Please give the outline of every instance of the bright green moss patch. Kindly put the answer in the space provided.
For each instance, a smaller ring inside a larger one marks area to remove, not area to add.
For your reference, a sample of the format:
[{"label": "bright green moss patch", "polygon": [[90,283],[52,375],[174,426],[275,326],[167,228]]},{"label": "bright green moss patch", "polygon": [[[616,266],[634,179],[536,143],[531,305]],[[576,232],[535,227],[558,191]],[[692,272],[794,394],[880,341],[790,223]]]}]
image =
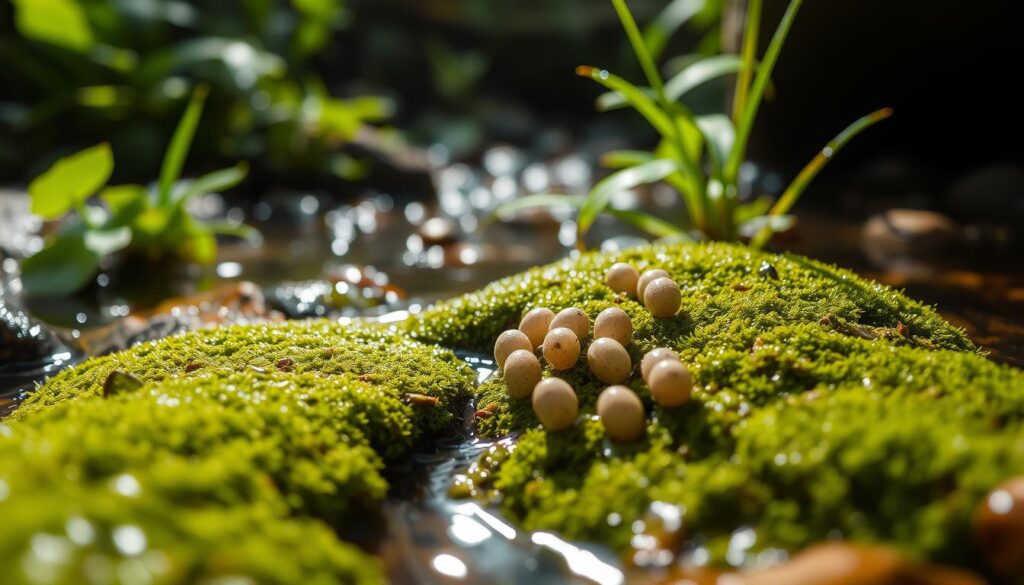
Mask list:
[{"label": "bright green moss patch", "polygon": [[415,342],[397,331],[356,324],[339,324],[326,321],[302,321],[265,325],[245,325],[198,331],[134,347],[125,351],[91,360],[57,375],[29,397],[13,416],[17,419],[67,399],[100,394],[109,372],[119,370],[149,381],[186,376],[193,377],[242,371],[308,373],[324,376],[350,373],[363,376],[370,384],[390,386],[406,395],[421,394],[438,400],[434,406],[414,408],[416,425],[433,432],[443,431],[456,422],[472,384],[473,373],[449,351]]},{"label": "bright green moss patch", "polygon": [[[420,439],[454,426],[472,388],[473,372],[448,351],[416,342],[395,331],[369,327],[306,322],[267,326],[244,326],[195,332],[90,361],[62,373],[39,389],[0,431],[0,516],[6,520],[0,535],[0,558],[25,560],[10,563],[13,583],[109,582],[124,570],[144,573],[127,581],[178,584],[234,582],[339,584],[380,582],[384,578],[377,562],[335,536],[356,535],[388,492],[382,473],[386,463],[407,457]],[[108,378],[123,382],[103,389]]]},{"label": "bright green moss patch", "polygon": [[[696,386],[691,403],[676,409],[656,408],[638,374],[628,382],[646,402],[651,419],[646,439],[630,446],[615,446],[603,440],[600,423],[591,418],[601,385],[581,360],[573,370],[558,373],[576,388],[585,422],[563,433],[543,433],[527,400],[510,399],[499,376],[478,388],[479,432],[494,437],[525,430],[514,451],[491,477],[506,513],[530,529],[556,530],[573,539],[602,541],[624,551],[634,542],[634,520],[645,518],[652,503],[666,502],[682,509],[688,535],[706,544],[716,561],[723,562],[732,532],[750,526],[758,536],[752,552],[775,547],[793,550],[832,536],[893,543],[920,557],[972,564],[969,518],[986,491],[1007,478],[1024,472],[1024,373],[992,363],[980,355],[965,336],[931,310],[897,292],[844,271],[795,256],[769,255],[731,244],[652,246],[613,254],[591,254],[528,271],[425,311],[409,328],[415,337],[485,352],[501,330],[515,326],[526,311],[542,305],[555,311],[577,305],[593,319],[604,307],[619,306],[632,317],[635,333],[629,350],[635,366],[646,351],[662,345],[675,349],[695,374]],[[632,298],[616,297],[603,283],[604,270],[617,261],[667,270],[683,289],[682,307],[676,318],[655,320]],[[761,263],[770,262],[779,278],[759,276]]]}]

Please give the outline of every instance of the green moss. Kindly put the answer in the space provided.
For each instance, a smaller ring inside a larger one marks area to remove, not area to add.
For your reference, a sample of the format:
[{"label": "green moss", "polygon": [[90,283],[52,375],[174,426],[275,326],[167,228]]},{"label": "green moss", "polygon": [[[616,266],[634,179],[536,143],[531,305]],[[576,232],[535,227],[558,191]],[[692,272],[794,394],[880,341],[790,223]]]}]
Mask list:
[{"label": "green moss", "polygon": [[352,323],[342,324],[316,320],[264,325],[245,325],[198,331],[134,347],[125,351],[94,359],[60,373],[31,395],[13,415],[16,419],[71,398],[101,394],[103,384],[110,372],[120,370],[148,382],[183,376],[194,377],[243,371],[285,371],[296,374],[311,373],[323,376],[350,373],[364,376],[368,382],[400,390],[404,394],[421,394],[439,399],[435,407],[414,409],[416,425],[432,432],[442,431],[450,427],[461,413],[474,377],[471,370],[449,351],[415,342],[397,331]]},{"label": "green moss", "polygon": [[[12,570],[14,582],[76,583],[126,571],[147,571],[153,583],[214,583],[217,579],[242,578],[261,583],[374,583],[383,580],[378,562],[338,539],[322,520],[344,535],[353,535],[385,496],[384,463],[407,456],[421,437],[451,428],[469,395],[474,373],[449,352],[415,342],[394,330],[309,322],[269,326],[246,326],[196,332],[89,361],[52,379],[34,394],[0,432],[0,516],[6,520],[0,535],[0,559],[28,559]],[[127,527],[146,536],[147,553],[117,547],[118,529]],[[103,384],[115,370],[139,377],[141,383],[126,382],[104,397]],[[73,527],[87,526],[92,536],[79,543]]]},{"label": "green moss", "polygon": [[[624,551],[633,539],[632,520],[644,518],[650,505],[661,500],[681,507],[690,536],[700,535],[720,561],[732,531],[750,525],[758,534],[756,549],[775,547],[794,549],[839,534],[859,540],[891,542],[920,557],[970,563],[969,517],[986,491],[1005,478],[1024,472],[1024,373],[992,363],[980,355],[965,336],[931,310],[897,292],[838,269],[795,256],[774,256],[727,244],[656,246],[614,254],[591,254],[528,271],[428,310],[409,326],[414,337],[486,352],[498,333],[534,307],[582,307],[592,319],[607,306],[620,306],[633,318],[635,334],[629,349],[634,361],[655,346],[673,347],[693,370],[697,384],[692,402],[678,409],[657,408],[637,375],[629,383],[644,399],[652,419],[644,442],[616,447],[601,440],[600,423],[590,418],[601,386],[582,361],[571,371],[557,373],[576,387],[585,423],[561,434],[540,431],[528,401],[509,399],[500,377],[480,386],[477,405],[492,414],[477,421],[480,432],[493,436],[525,431],[511,456],[492,475],[505,512],[531,529],[558,530],[570,538],[602,541]],[[666,269],[684,290],[681,311],[673,319],[655,320],[633,299],[615,297],[603,284],[604,270],[616,261]],[[763,261],[773,264],[780,278],[762,278],[756,272]]]}]

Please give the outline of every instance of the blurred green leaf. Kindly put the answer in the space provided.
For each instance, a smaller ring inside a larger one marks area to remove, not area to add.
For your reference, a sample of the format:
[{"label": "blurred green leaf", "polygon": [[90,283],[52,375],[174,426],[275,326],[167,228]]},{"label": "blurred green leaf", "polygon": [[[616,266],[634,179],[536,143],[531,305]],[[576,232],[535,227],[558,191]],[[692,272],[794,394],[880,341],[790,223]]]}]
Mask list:
[{"label": "blurred green leaf", "polygon": [[611,208],[605,210],[611,215],[622,220],[631,225],[647,233],[656,237],[683,236],[690,240],[680,228],[673,224],[645,212],[633,210],[622,210]]},{"label": "blurred green leaf", "polygon": [[[765,91],[782,48],[803,0],[791,0],[771,40],[764,56],[757,68],[750,92],[743,105],[743,109],[736,127],[736,137],[724,173],[727,182],[734,182],[746,153],[746,146]],[[752,61],[744,57],[745,66],[752,66]],[[754,4],[761,0],[753,0]]]},{"label": "blurred green leaf", "polygon": [[195,88],[184,113],[177,127],[164,157],[160,173],[159,188],[159,200],[162,205],[168,205],[170,198],[172,185],[179,178],[201,116],[203,107],[208,90],[207,85],[201,84]]},{"label": "blurred green leaf", "polygon": [[91,251],[100,257],[112,254],[125,248],[131,243],[132,237],[131,229],[126,226],[98,229],[89,229],[84,231],[84,244]]},{"label": "blurred green leaf", "polygon": [[729,117],[723,114],[710,114],[703,116],[699,116],[696,121],[701,133],[707,143],[709,156],[715,169],[721,169],[730,153],[735,139],[735,130]]},{"label": "blurred green leaf", "polygon": [[82,288],[96,272],[101,256],[88,248],[85,242],[84,233],[74,232],[60,235],[48,244],[39,252],[23,261],[21,267],[21,279],[26,294],[32,296],[57,296],[70,294]]},{"label": "blurred green leaf", "polygon": [[132,229],[138,234],[144,237],[143,241],[151,241],[157,238],[166,231],[171,221],[172,210],[167,208],[159,207],[152,207],[145,210],[136,217],[132,224]]},{"label": "blurred green leaf", "polygon": [[262,243],[263,239],[261,233],[257,229],[242,223],[227,221],[208,221],[203,223],[210,231],[217,235],[222,235],[236,237],[244,240],[252,245],[258,245]]},{"label": "blurred green leaf", "polygon": [[[877,123],[890,117],[893,112],[891,108],[883,108],[860,118],[852,123],[837,135],[806,165],[785,190],[768,213],[773,216],[780,216],[786,214],[792,207],[809,184],[832,158],[851,140],[863,131]],[[752,240],[750,245],[758,249],[768,242],[773,232],[772,225],[768,223]]]},{"label": "blurred green leaf", "polygon": [[791,228],[796,222],[796,217],[792,215],[763,215],[749,219],[739,224],[739,234],[744,237],[751,238],[766,230],[770,233],[776,233],[785,231]]},{"label": "blurred green leaf", "polygon": [[671,100],[677,100],[696,87],[718,77],[741,71],[743,64],[742,60],[734,55],[718,55],[704,58],[689,65],[666,82],[665,87],[666,97]]},{"label": "blurred green leaf", "polygon": [[109,178],[113,168],[113,159],[109,144],[102,143],[59,160],[45,172],[30,183],[28,191],[31,197],[31,211],[47,219],[57,218],[72,208],[82,205],[88,197],[100,189]]},{"label": "blurred green leaf", "polygon": [[127,184],[129,185],[108,186],[99,195],[100,199],[105,202],[112,214],[116,216],[137,215],[148,205],[148,191],[142,185]]},{"label": "blurred green leaf", "polygon": [[763,215],[767,213],[771,207],[773,200],[770,196],[761,196],[747,203],[741,204],[735,208],[734,216],[736,223],[741,224],[755,217]]},{"label": "blurred green leaf", "polygon": [[656,159],[655,155],[647,151],[627,150],[619,150],[606,153],[600,157],[600,165],[609,168],[626,168],[638,165]]},{"label": "blurred green leaf", "polygon": [[579,234],[585,234],[599,215],[608,205],[614,195],[622,191],[630,189],[640,185],[660,181],[677,170],[677,165],[675,161],[666,159],[658,159],[616,172],[597,183],[586,196],[580,208],[577,220],[577,229]]},{"label": "blurred green leaf", "polygon": [[561,208],[572,209],[580,206],[586,197],[582,195],[552,194],[537,194],[513,199],[500,205],[486,217],[484,223],[488,223],[496,219],[509,216],[524,209],[541,208]]},{"label": "blurred green leaf", "polygon": [[185,244],[184,255],[201,264],[210,264],[216,260],[217,245],[215,236],[212,230],[204,225],[197,222],[191,222],[186,231],[187,237]]},{"label": "blurred green leaf", "polygon": [[644,42],[653,60],[657,61],[669,40],[678,30],[705,7],[705,0],[672,0],[662,10],[651,23],[644,28],[643,35]]},{"label": "blurred green leaf", "polygon": [[178,204],[182,204],[192,198],[211,193],[225,191],[241,183],[247,175],[248,165],[244,162],[240,162],[234,166],[212,172],[190,181],[180,181],[174,186],[172,202]]},{"label": "blurred green leaf", "polygon": [[95,44],[93,33],[82,7],[74,0],[13,0],[16,9],[15,23],[19,32],[27,38],[44,42],[82,53],[88,52]]}]

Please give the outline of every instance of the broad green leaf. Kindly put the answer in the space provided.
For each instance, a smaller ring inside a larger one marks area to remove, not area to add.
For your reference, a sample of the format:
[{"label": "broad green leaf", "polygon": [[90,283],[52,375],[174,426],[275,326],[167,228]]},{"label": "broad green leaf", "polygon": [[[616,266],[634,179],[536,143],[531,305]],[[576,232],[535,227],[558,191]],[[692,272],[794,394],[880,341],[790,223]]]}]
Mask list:
[{"label": "broad green leaf", "polygon": [[753,218],[766,214],[771,207],[773,200],[771,196],[761,196],[749,202],[736,206],[734,213],[734,220],[737,224],[741,224]]},{"label": "broad green leaf", "polygon": [[[736,126],[736,139],[724,172],[726,183],[734,183],[746,151],[746,146],[766,88],[782,48],[802,3],[802,0],[791,0],[769,44],[764,57],[758,66],[749,95],[745,100],[742,113]],[[745,60],[745,65],[752,66],[752,62]],[[757,4],[759,0],[752,0]]]},{"label": "broad green leaf", "polygon": [[202,223],[215,234],[236,237],[245,240],[252,245],[260,245],[263,240],[261,233],[255,228],[242,223],[226,221],[210,221]]},{"label": "broad green leaf", "polygon": [[[834,138],[806,165],[785,190],[768,214],[775,216],[784,215],[789,211],[809,184],[832,158],[852,139],[866,129],[879,122],[890,117],[893,112],[891,108],[883,108],[860,118],[848,126]],[[759,248],[768,242],[773,232],[769,224],[752,239],[751,246]]]},{"label": "broad green leaf", "polygon": [[194,221],[187,229],[187,237],[184,248],[183,255],[191,259],[200,264],[210,264],[216,260],[217,246],[216,239],[213,231],[204,225]]},{"label": "broad green leaf", "polygon": [[563,208],[572,209],[580,206],[586,196],[578,195],[554,194],[538,194],[516,198],[501,204],[485,218],[484,223],[488,223],[496,219],[508,217],[517,212],[525,209],[540,208]]},{"label": "broad green leaf", "polygon": [[677,100],[693,89],[715,78],[740,71],[743,66],[743,61],[734,55],[717,55],[700,59],[687,67],[668,80],[665,85],[666,97],[670,100]]},{"label": "broad green leaf", "polygon": [[751,80],[754,74],[754,65],[757,55],[759,31],[761,22],[762,0],[751,0],[746,4],[745,25],[741,48],[743,65],[740,70],[734,91],[732,115],[733,123],[738,126],[744,111],[750,88]]},{"label": "broad green leaf", "polygon": [[179,181],[172,189],[172,201],[177,204],[183,204],[191,198],[211,193],[224,191],[237,185],[244,180],[248,171],[248,165],[244,162],[239,162],[236,166],[214,171],[191,181]]},{"label": "broad green leaf", "polygon": [[142,185],[129,184],[125,185],[108,186],[100,193],[99,197],[108,207],[112,215],[124,218],[125,217],[137,215],[148,205],[148,191]]},{"label": "broad green leaf", "polygon": [[[698,59],[684,68],[665,83],[665,95],[668,100],[677,101],[694,88],[715,78],[739,71],[742,66],[742,61],[734,55],[719,55]],[[624,97],[617,92],[608,92],[597,97],[597,106],[600,111],[607,111],[620,108],[628,105]],[[642,92],[649,93],[653,98],[653,93],[641,87]]]},{"label": "broad green leaf", "polygon": [[714,168],[721,169],[726,161],[733,146],[735,137],[735,130],[729,117],[723,114],[711,114],[697,117],[697,125],[708,146],[708,152]]},{"label": "broad green leaf", "polygon": [[657,60],[663,51],[668,41],[675,32],[705,7],[706,0],[672,0],[662,10],[651,23],[644,28],[643,35],[644,42],[653,60]]},{"label": "broad green leaf", "polygon": [[609,168],[626,168],[638,165],[656,159],[655,155],[647,151],[625,150],[619,150],[606,153],[600,157],[600,165]]},{"label": "broad green leaf", "polygon": [[136,232],[148,239],[156,238],[163,234],[170,224],[172,216],[175,212],[173,209],[158,207],[153,207],[145,210],[136,217],[132,227]]},{"label": "broad green leaf", "polygon": [[159,200],[161,205],[167,205],[170,201],[171,188],[173,184],[180,176],[186,158],[195,134],[208,90],[206,85],[201,84],[195,88],[187,107],[177,127],[164,157],[160,173],[159,188]]},{"label": "broad green leaf", "polygon": [[47,219],[57,218],[72,208],[82,205],[88,197],[100,189],[109,178],[113,168],[113,157],[108,143],[102,143],[59,160],[45,172],[30,183],[31,211]]},{"label": "broad green leaf", "polygon": [[23,261],[21,278],[26,294],[33,296],[58,296],[71,294],[85,286],[97,270],[101,257],[86,246],[83,233],[74,232],[60,235],[37,253]]},{"label": "broad green leaf", "polygon": [[599,215],[608,205],[614,195],[624,190],[628,190],[643,184],[647,184],[659,181],[678,170],[676,161],[665,159],[657,159],[650,162],[616,172],[597,183],[586,196],[580,208],[577,220],[578,234],[585,234]]},{"label": "broad green leaf", "polygon": [[321,99],[317,124],[321,133],[330,138],[347,142],[353,140],[363,124],[363,121],[358,112],[352,108],[345,101],[331,98]]},{"label": "broad green leaf", "polygon": [[633,210],[621,210],[608,207],[606,211],[611,215],[622,220],[631,225],[643,231],[656,237],[663,237],[685,235],[685,233],[677,226],[645,212]]},{"label": "broad green leaf", "polygon": [[132,237],[132,233],[130,228],[126,226],[101,229],[87,229],[84,233],[84,244],[91,251],[101,257],[112,254],[125,248],[131,243]]},{"label": "broad green leaf", "polygon": [[739,225],[739,234],[744,237],[751,239],[766,229],[770,233],[777,233],[785,231],[791,228],[796,222],[796,217],[792,215],[763,215],[748,219]]},{"label": "broad green leaf", "polygon": [[13,0],[16,9],[15,23],[19,32],[27,38],[44,42],[82,53],[88,52],[96,43],[85,12],[76,0]]}]

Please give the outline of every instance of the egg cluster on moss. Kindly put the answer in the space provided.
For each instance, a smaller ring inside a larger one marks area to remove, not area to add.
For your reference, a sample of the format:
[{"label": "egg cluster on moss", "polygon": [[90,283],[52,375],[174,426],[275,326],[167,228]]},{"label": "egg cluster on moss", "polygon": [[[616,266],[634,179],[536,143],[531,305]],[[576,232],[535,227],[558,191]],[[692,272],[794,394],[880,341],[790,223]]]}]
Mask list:
[{"label": "egg cluster on moss", "polygon": [[[633,520],[644,518],[653,504],[679,510],[687,534],[698,537],[711,562],[726,563],[733,535],[742,528],[755,537],[743,557],[773,550],[796,550],[833,537],[892,544],[919,559],[950,562],[978,570],[986,566],[1020,580],[1024,572],[1000,546],[1001,563],[984,562],[997,547],[975,544],[1013,529],[1000,525],[978,530],[975,511],[1006,481],[1024,473],[1024,373],[986,360],[959,329],[941,319],[936,312],[896,291],[837,268],[794,255],[767,254],[729,243],[653,246],[612,253],[593,253],[527,271],[429,309],[408,325],[415,337],[469,349],[490,343],[504,324],[537,307],[578,307],[593,319],[612,307],[627,313],[634,333],[626,350],[641,372],[624,383],[640,398],[648,417],[646,432],[625,450],[606,450],[607,426],[592,414],[609,409],[601,398],[608,385],[580,366],[556,374],[574,389],[580,414],[577,424],[558,433],[543,432],[530,404],[509,398],[499,377],[478,388],[478,404],[491,414],[476,423],[485,436],[521,433],[515,451],[490,474],[505,512],[528,529],[555,530],[568,537],[600,542],[628,552],[636,541]],[[662,277],[677,284],[681,303],[669,318],[658,318],[644,302],[645,289]],[[690,392],[654,392],[661,379]],[[681,406],[667,406],[686,396]]]}]

